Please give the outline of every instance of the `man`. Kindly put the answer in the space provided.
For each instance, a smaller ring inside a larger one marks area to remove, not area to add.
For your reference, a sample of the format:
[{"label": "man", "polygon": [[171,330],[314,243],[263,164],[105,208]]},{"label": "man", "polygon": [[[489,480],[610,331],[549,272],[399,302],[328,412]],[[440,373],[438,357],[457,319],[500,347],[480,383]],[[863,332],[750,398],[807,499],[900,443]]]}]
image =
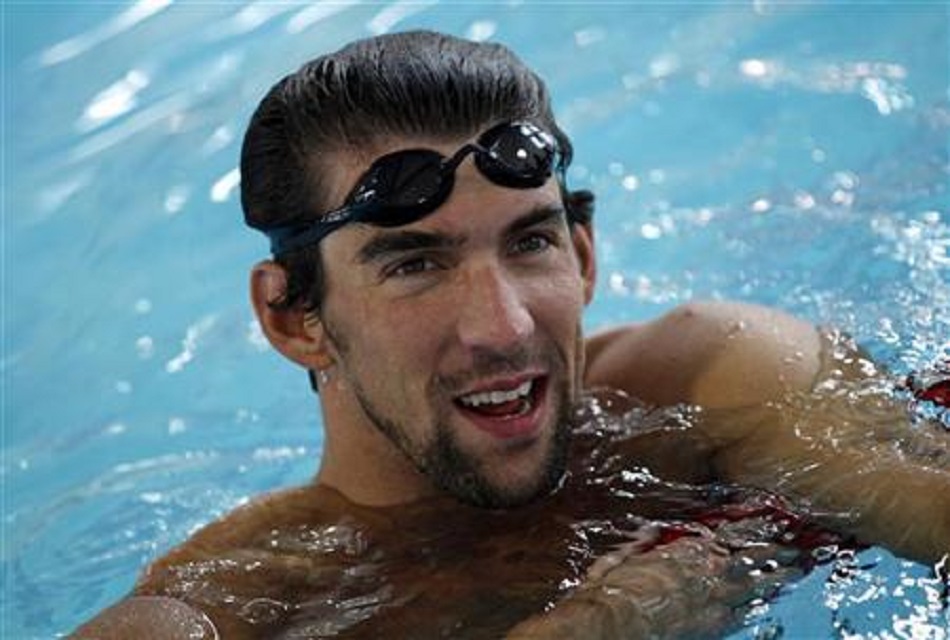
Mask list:
[{"label": "man", "polygon": [[[262,101],[247,130],[242,155],[242,202],[248,224],[269,234],[274,257],[253,267],[250,294],[263,331],[278,351],[307,370],[319,395],[325,430],[323,458],[314,484],[264,497],[203,530],[148,570],[131,596],[80,629],[76,637],[379,637],[637,637],[715,633],[729,625],[734,610],[768,593],[801,569],[795,544],[809,528],[757,486],[808,505],[816,520],[846,535],[931,563],[950,551],[950,471],[947,434],[911,429],[879,372],[843,339],[774,310],[730,303],[691,303],[647,324],[625,326],[584,340],[579,320],[594,291],[595,269],[591,194],[570,191],[565,178],[572,145],[556,124],[543,82],[503,47],[416,31],[361,41],[312,62],[277,84]],[[607,411],[627,415],[622,423],[603,418]],[[672,406],[679,410],[650,412],[649,406]]]}]

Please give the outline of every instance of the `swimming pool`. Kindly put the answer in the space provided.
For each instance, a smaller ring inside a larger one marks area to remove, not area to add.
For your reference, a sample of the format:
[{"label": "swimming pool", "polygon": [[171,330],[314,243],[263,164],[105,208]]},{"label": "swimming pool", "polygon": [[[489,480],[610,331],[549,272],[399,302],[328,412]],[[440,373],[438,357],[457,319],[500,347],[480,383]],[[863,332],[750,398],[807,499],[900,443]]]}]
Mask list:
[{"label": "swimming pool", "polygon": [[[4,517],[2,638],[45,638],[64,632],[128,590],[140,566],[199,526],[261,490],[308,480],[321,447],[306,379],[265,348],[246,301],[246,269],[266,252],[264,240],[240,226],[234,167],[242,128],[256,101],[275,78],[314,54],[372,32],[423,26],[509,43],[550,82],[559,117],[577,143],[571,185],[596,189],[601,282],[587,328],[649,317],[689,298],[735,298],[772,304],[849,331],[896,372],[909,372],[950,357],[950,236],[947,201],[950,62],[946,3],[857,4],[537,3],[339,2],[237,5],[156,0],[124,5],[4,4],[4,244],[3,451]],[[947,637],[948,617],[928,568],[874,549],[821,567],[755,616],[736,637]]]}]

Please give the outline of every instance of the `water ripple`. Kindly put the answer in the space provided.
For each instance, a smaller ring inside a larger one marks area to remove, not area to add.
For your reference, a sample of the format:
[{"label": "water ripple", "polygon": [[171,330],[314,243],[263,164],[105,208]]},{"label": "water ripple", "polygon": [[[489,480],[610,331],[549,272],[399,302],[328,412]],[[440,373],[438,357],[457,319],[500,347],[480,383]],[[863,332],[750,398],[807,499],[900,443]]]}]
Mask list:
[{"label": "water ripple", "polygon": [[215,36],[219,38],[242,35],[249,33],[261,27],[275,18],[293,9],[293,4],[276,3],[261,0],[252,2],[242,8],[228,20],[223,21],[215,25]]},{"label": "water ripple", "polygon": [[75,146],[66,157],[70,163],[78,163],[97,155],[131,138],[135,135],[173,117],[187,108],[191,103],[191,99],[186,93],[179,93],[168,97],[146,109],[140,111],[123,122],[86,139]]},{"label": "water ripple", "polygon": [[182,342],[182,351],[173,358],[167,362],[165,368],[168,373],[179,373],[190,362],[194,359],[197,350],[201,339],[215,326],[218,318],[214,315],[209,315],[201,318],[194,324],[187,328],[185,337]]},{"label": "water ripple", "polygon": [[57,65],[86,53],[101,44],[119,35],[151,17],[161,12],[172,4],[172,0],[140,0],[125,11],[95,28],[51,46],[43,51],[39,57],[40,64],[45,67]]},{"label": "water ripple", "polygon": [[138,69],[131,69],[118,81],[99,92],[90,102],[77,123],[77,129],[81,132],[87,132],[97,128],[132,110],[137,104],[137,97],[140,91],[150,84],[151,78],[145,71]]},{"label": "water ripple", "polygon": [[398,0],[380,11],[367,23],[368,30],[375,35],[380,35],[388,32],[399,23],[412,16],[438,4],[437,0]]},{"label": "water ripple", "polygon": [[297,34],[302,32],[314,25],[347,9],[358,4],[358,0],[342,0],[338,2],[331,0],[322,0],[311,4],[305,8],[300,10],[291,17],[286,26],[286,31],[291,34]]}]

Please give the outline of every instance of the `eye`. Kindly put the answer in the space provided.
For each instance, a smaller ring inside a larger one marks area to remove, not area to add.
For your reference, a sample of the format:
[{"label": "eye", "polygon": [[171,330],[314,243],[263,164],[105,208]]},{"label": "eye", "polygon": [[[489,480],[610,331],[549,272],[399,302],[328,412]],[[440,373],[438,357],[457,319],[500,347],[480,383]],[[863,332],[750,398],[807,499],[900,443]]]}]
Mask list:
[{"label": "eye", "polygon": [[388,278],[403,278],[428,272],[440,268],[439,264],[430,258],[423,256],[419,256],[397,262],[386,269],[384,275]]},{"label": "eye", "polygon": [[532,254],[541,253],[552,247],[555,243],[549,236],[541,233],[531,233],[517,239],[514,243],[513,248],[513,252],[517,254]]}]

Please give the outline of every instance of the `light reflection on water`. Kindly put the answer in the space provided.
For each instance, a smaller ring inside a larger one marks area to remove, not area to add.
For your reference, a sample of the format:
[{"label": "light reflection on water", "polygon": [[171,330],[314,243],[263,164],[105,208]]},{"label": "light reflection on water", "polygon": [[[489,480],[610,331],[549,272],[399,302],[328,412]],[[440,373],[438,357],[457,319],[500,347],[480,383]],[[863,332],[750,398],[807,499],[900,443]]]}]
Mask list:
[{"label": "light reflection on water", "polygon": [[[947,203],[948,63],[946,6],[824,8],[773,4],[648,6],[406,3],[188,4],[144,0],[126,5],[17,5],[3,8],[8,37],[4,64],[10,191],[5,197],[4,442],[4,637],[45,637],[66,630],[127,590],[140,566],[202,523],[266,488],[307,480],[321,448],[306,382],[263,346],[245,300],[245,269],[264,254],[265,242],[240,228],[234,171],[240,135],[252,106],[273,80],[312,55],[355,37],[396,28],[431,27],[510,43],[551,82],[559,116],[577,142],[572,184],[597,191],[602,282],[588,327],[651,316],[693,296],[737,298],[773,304],[852,333],[898,374],[950,358],[950,214]],[[794,637],[921,632],[939,624],[926,569],[873,548],[857,556],[864,569],[822,567],[752,623],[746,638],[771,625]],[[812,615],[815,598],[825,603],[824,615]]]}]

